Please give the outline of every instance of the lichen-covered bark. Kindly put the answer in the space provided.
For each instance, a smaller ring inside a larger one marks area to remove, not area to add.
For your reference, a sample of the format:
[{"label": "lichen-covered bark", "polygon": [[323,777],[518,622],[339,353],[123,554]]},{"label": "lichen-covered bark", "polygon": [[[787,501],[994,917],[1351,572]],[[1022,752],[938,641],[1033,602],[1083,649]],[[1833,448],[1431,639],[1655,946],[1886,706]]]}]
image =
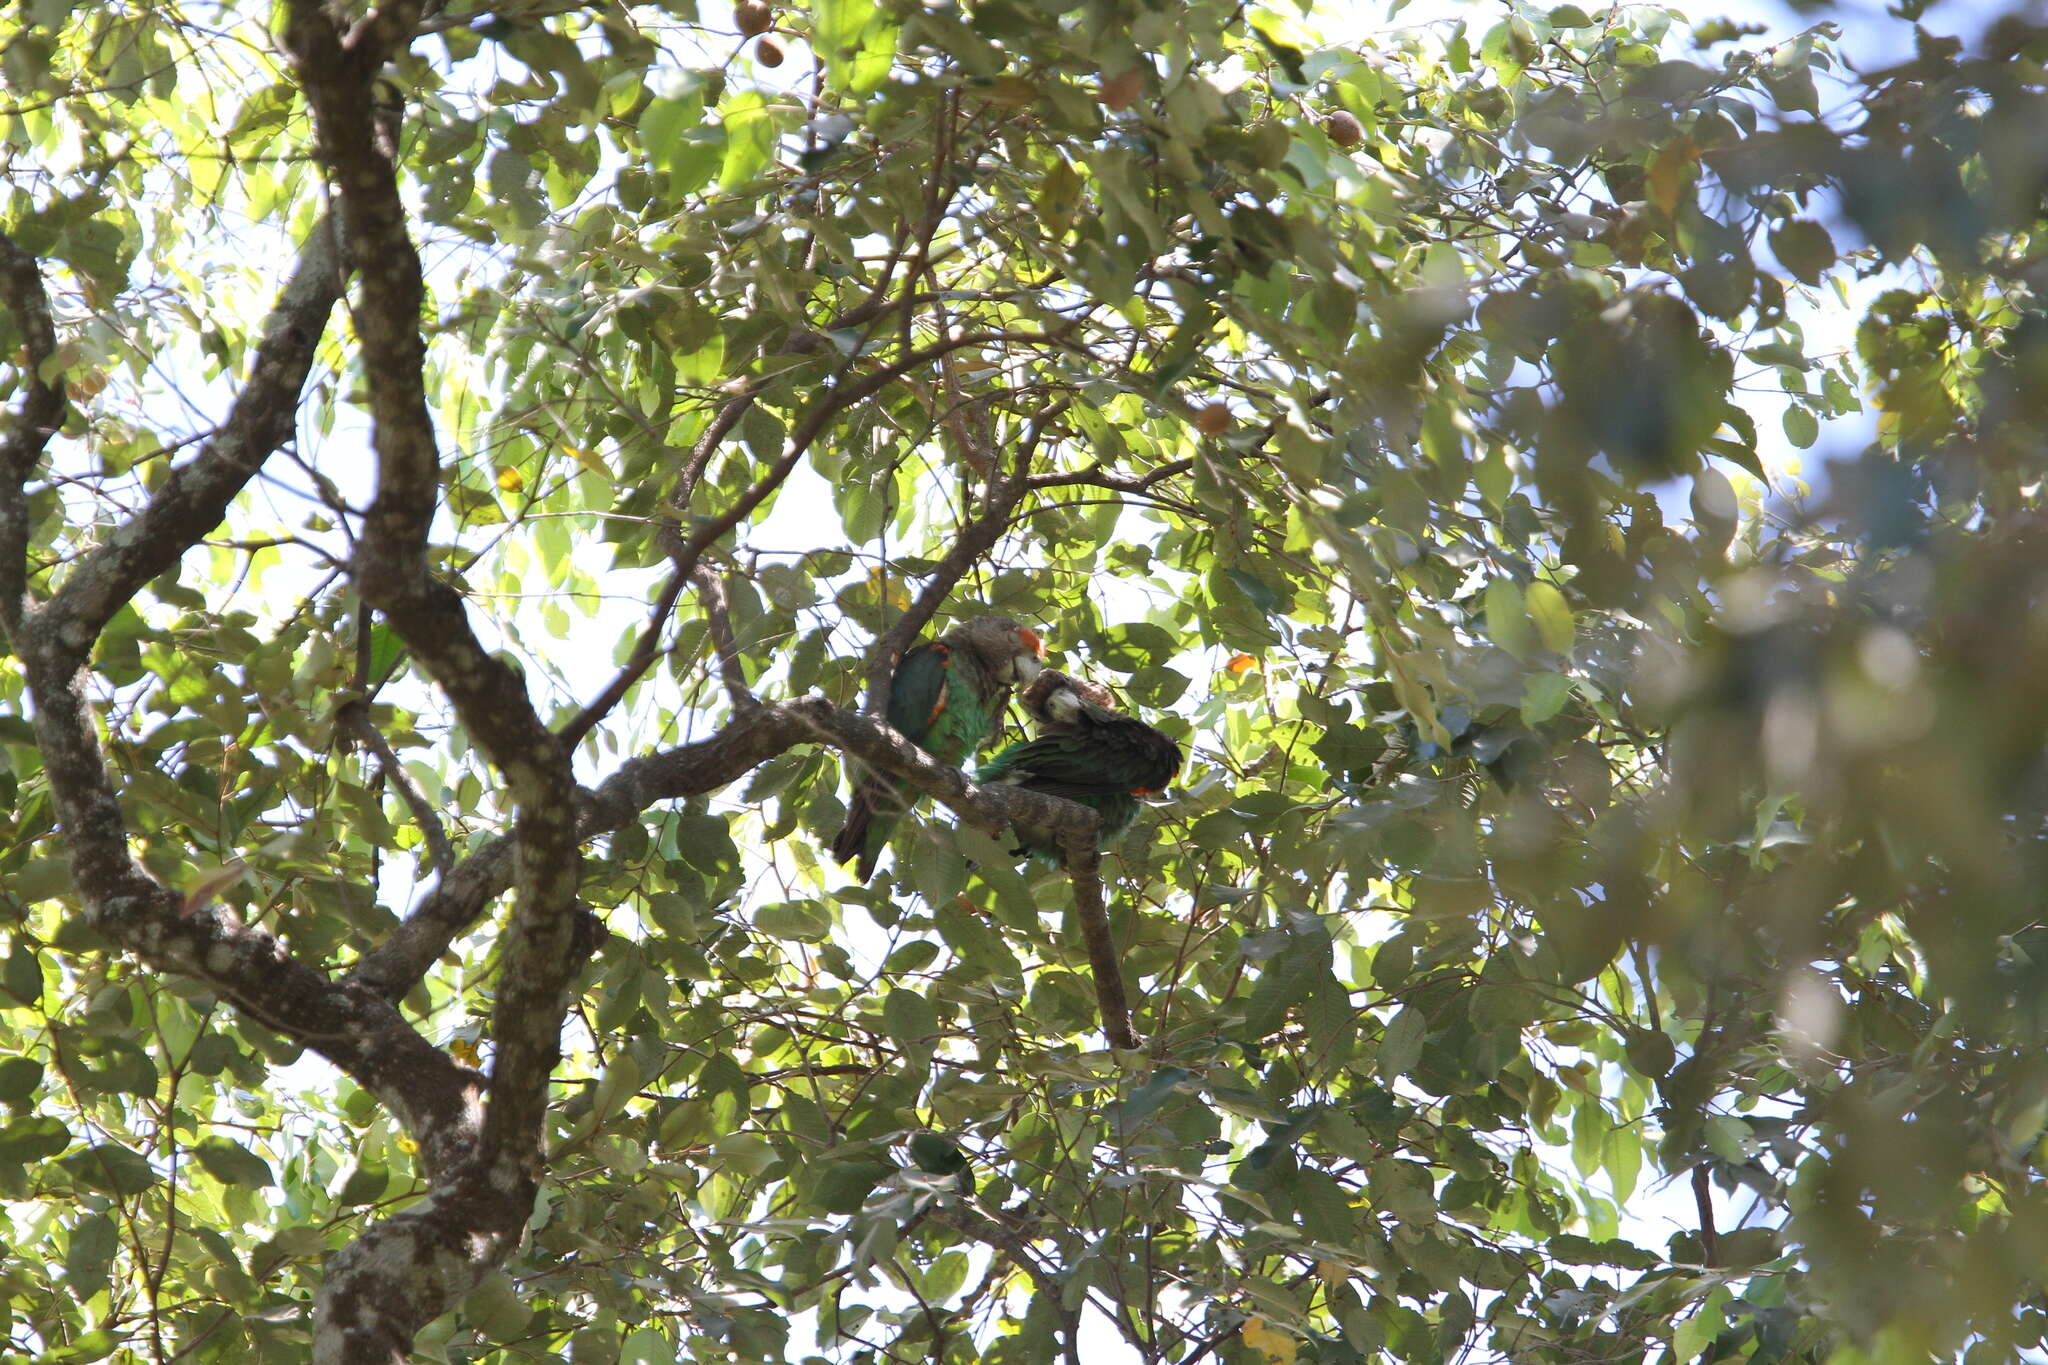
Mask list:
[{"label": "lichen-covered bark", "polygon": [[514,806],[511,871],[514,894],[493,1008],[491,1069],[476,1144],[465,1161],[405,1215],[385,1221],[331,1265],[316,1308],[316,1358],[327,1362],[384,1361],[403,1355],[418,1327],[447,1308],[515,1245],[540,1172],[542,1123],[571,981],[586,954],[575,900],[580,864],[575,784],[568,747],[542,723],[517,672],[481,645],[459,594],[431,574],[425,542],[439,500],[439,457],[424,385],[423,276],[396,181],[395,127],[378,112],[372,87],[385,61],[407,42],[420,16],[418,3],[388,4],[343,34],[332,11],[309,0],[291,0],[285,37],[314,116],[321,156],[336,191],[357,283],[355,317],[369,399],[378,487],[352,564],[356,585],[447,695],[465,726],[505,780]]},{"label": "lichen-covered bark", "polygon": [[26,556],[29,532],[29,508],[22,489],[61,421],[65,403],[60,383],[47,380],[42,369],[56,351],[56,336],[48,298],[37,260],[4,233],[0,233],[0,300],[9,310],[22,334],[25,381],[21,404],[6,416],[0,443],[0,635],[11,642],[26,608]]},{"label": "lichen-covered bark", "polygon": [[[903,779],[948,807],[973,827],[998,835],[1020,818],[1065,837],[1093,841],[1099,822],[1093,812],[1072,802],[1007,786],[975,786],[958,769],[938,762],[878,719],[836,707],[821,698],[804,698],[751,708],[706,740],[630,759],[595,789],[578,789],[578,838],[584,841],[625,827],[654,805],[719,791],[770,759],[803,742],[821,742]],[[500,837],[468,855],[424,897],[386,941],[364,957],[353,974],[367,986],[396,999],[417,983],[441,953],[512,885],[513,839]]]},{"label": "lichen-covered bark", "polygon": [[[582,844],[663,802],[715,791],[798,744],[824,743],[898,776],[992,834],[1021,818],[1084,843],[1094,837],[1092,811],[1011,788],[979,789],[878,721],[813,698],[764,705],[747,691],[717,581],[697,565],[710,541],[767,497],[836,414],[950,350],[991,338],[954,336],[859,377],[842,375],[799,421],[773,473],[678,547],[677,584],[694,580],[705,597],[735,717],[711,739],[631,760],[592,790],[575,783],[572,740],[545,727],[517,672],[479,643],[461,596],[430,573],[426,537],[440,497],[439,459],[423,382],[422,278],[396,182],[393,128],[374,107],[372,84],[418,23],[418,3],[389,4],[344,31],[338,10],[305,0],[286,0],[286,37],[311,106],[338,207],[307,242],[225,422],[143,507],[76,562],[49,601],[33,601],[27,573],[27,484],[63,413],[62,387],[33,377],[8,415],[0,456],[0,622],[26,673],[46,773],[85,915],[112,945],[157,969],[196,977],[261,1024],[328,1057],[379,1099],[417,1142],[427,1193],[332,1257],[315,1308],[314,1359],[336,1365],[404,1360],[416,1334],[515,1250],[533,1206],[548,1092],[572,981],[589,951],[589,913],[575,902]],[[232,501],[293,430],[295,410],[328,318],[348,276],[357,279],[356,327],[370,402],[379,481],[352,567],[361,596],[406,642],[504,779],[516,810],[512,834],[459,861],[437,855],[441,879],[390,939],[339,980],[295,958],[276,935],[160,883],[136,860],[88,694],[86,664],[100,632],[124,603],[219,525]],[[459,1065],[405,1021],[396,1004],[506,889],[514,892],[495,993],[490,1076]],[[16,315],[33,368],[55,352],[56,337],[37,262],[0,237],[0,300]],[[921,621],[1003,525],[1026,489],[1023,458],[920,603]],[[1121,1042],[1121,1013],[1104,1021]]]},{"label": "lichen-covered bark", "polygon": [[[309,242],[274,311],[245,385],[216,434],[160,488],[145,507],[79,561],[60,592],[39,606],[25,600],[24,543],[0,540],[10,584],[9,634],[28,682],[34,728],[83,915],[112,944],[159,970],[194,976],[265,1026],[314,1048],[353,1076],[417,1134],[427,1168],[445,1165],[467,1147],[476,1078],[419,1037],[386,999],[353,983],[337,983],[295,959],[276,936],[212,905],[189,905],[177,891],[156,881],[131,855],[123,812],[86,692],[85,660],[105,621],[150,577],[163,571],[218,523],[228,503],[291,431],[298,397],[339,290],[335,241],[324,222]],[[6,495],[0,495],[0,523],[22,513],[21,491],[54,421],[50,400],[34,389],[13,416],[5,455]],[[47,306],[32,261],[0,249],[9,305],[35,346],[49,346]]]},{"label": "lichen-covered bark", "polygon": [[43,630],[74,659],[82,662],[107,622],[147,581],[169,570],[183,553],[219,524],[228,507],[266,461],[292,434],[298,402],[328,317],[339,296],[339,246],[331,219],[323,217],[307,240],[297,266],[266,324],[247,379],[221,426],[192,459],[174,469],[140,514],[121,524],[67,576],[60,591],[39,611]]}]

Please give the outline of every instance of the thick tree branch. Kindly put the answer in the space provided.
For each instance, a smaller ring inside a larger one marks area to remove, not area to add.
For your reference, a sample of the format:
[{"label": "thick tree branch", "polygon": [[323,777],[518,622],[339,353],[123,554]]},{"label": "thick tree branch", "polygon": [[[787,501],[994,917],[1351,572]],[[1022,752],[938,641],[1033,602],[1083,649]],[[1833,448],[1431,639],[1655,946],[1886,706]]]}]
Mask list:
[{"label": "thick tree branch", "polygon": [[1128,1050],[1139,1046],[1129,1024],[1129,1010],[1118,952],[1109,926],[1100,871],[1099,820],[1094,811],[1086,811],[1096,828],[1083,830],[1077,821],[1070,821],[1061,838],[1065,867],[1073,883],[1077,919],[1091,964],[1103,1029],[1113,1047]]},{"label": "thick tree branch", "polygon": [[[706,740],[630,760],[596,789],[579,794],[579,837],[591,838],[622,828],[654,804],[718,790],[807,737],[807,732],[784,702],[743,715]],[[383,943],[362,958],[351,975],[368,988],[395,1000],[412,989],[453,941],[483,914],[490,901],[512,886],[514,839],[500,836],[464,858],[416,906]]]},{"label": "thick tree branch", "polygon": [[[474,1077],[421,1039],[383,998],[335,983],[293,957],[269,931],[244,925],[226,907],[187,904],[182,894],[152,878],[130,853],[127,828],[86,695],[82,663],[106,620],[149,579],[168,568],[223,517],[227,504],[290,432],[297,399],[339,289],[335,235],[324,219],[309,241],[269,320],[246,382],[221,427],[192,460],[172,474],[145,508],[81,561],[51,601],[23,615],[20,578],[14,579],[12,635],[26,669],[40,754],[70,858],[74,885],[87,921],[115,947],[131,952],[155,969],[186,974],[209,985],[256,1021],[327,1056],[385,1103],[418,1139],[428,1171],[445,1168],[472,1141]],[[5,448],[11,507],[42,444],[32,431],[16,430]],[[18,292],[22,277],[10,271],[8,288]],[[31,321],[31,346],[42,344]]]},{"label": "thick tree branch", "polygon": [[0,440],[0,634],[12,644],[27,606],[27,555],[30,520],[24,488],[44,449],[61,424],[66,401],[60,378],[42,373],[56,351],[55,327],[47,292],[36,259],[5,234],[0,232],[0,301],[12,315],[23,337],[24,390],[20,405],[7,415],[4,440]]},{"label": "thick tree branch", "polygon": [[309,0],[292,0],[286,36],[314,114],[322,155],[334,179],[360,285],[355,312],[367,379],[379,484],[356,552],[356,584],[446,692],[466,727],[509,784],[515,807],[518,885],[493,1018],[492,1101],[483,1124],[487,1159],[507,1161],[505,1179],[531,1179],[540,1161],[540,1131],[569,983],[576,967],[574,905],[580,860],[569,749],[542,722],[518,674],[478,641],[459,595],[431,575],[425,541],[439,501],[439,458],[424,383],[425,345],[419,323],[426,295],[421,268],[397,186],[393,130],[381,123],[372,92],[378,66],[408,39],[418,19],[418,4],[393,4],[370,15],[343,40],[326,10]]},{"label": "thick tree branch", "polygon": [[[1009,786],[976,786],[959,769],[943,764],[880,721],[813,697],[760,705],[738,716],[709,739],[629,760],[595,789],[580,793],[578,835],[586,840],[623,828],[656,804],[708,794],[731,784],[761,764],[804,742],[822,743],[900,777],[958,813],[967,825],[999,835],[1016,820],[1057,834],[1096,838],[1100,822],[1093,811],[1071,802]],[[468,856],[420,902],[384,943],[361,960],[351,978],[388,998],[399,998],[416,985],[443,951],[482,915],[491,900],[511,887],[513,839],[500,837]]]},{"label": "thick tree branch", "polygon": [[[219,431],[159,489],[148,505],[82,561],[51,601],[15,621],[14,640],[26,666],[40,751],[64,835],[80,903],[95,930],[157,969],[185,973],[205,982],[262,1024],[323,1053],[380,1097],[418,1135],[429,1165],[448,1159],[469,1116],[459,1101],[464,1073],[417,1036],[385,1002],[366,992],[341,989],[290,955],[268,931],[243,925],[221,906],[187,907],[180,893],[154,880],[131,855],[123,813],[102,751],[80,666],[106,620],[149,579],[167,568],[224,516],[227,504],[291,430],[297,398],[339,288],[334,236],[323,221],[310,240],[270,319],[247,381]],[[7,448],[8,476],[23,476],[41,447],[31,433],[14,432]],[[21,605],[19,579],[11,602]]]},{"label": "thick tree branch", "polygon": [[207,984],[259,1023],[324,1055],[374,1093],[418,1139],[429,1171],[445,1166],[468,1145],[473,1114],[463,1094],[476,1080],[412,1031],[388,1002],[371,992],[334,982],[291,956],[279,939],[260,927],[245,926],[224,906],[187,907],[180,893],[154,880],[130,854],[126,827],[85,694],[85,676],[58,647],[31,626],[24,661],[35,707],[36,738],[71,860],[74,885],[88,922],[115,946],[133,953],[157,970],[183,973]]},{"label": "thick tree branch", "polygon": [[175,469],[141,512],[120,526],[76,565],[57,594],[37,611],[38,626],[75,661],[83,661],[108,620],[150,579],[171,569],[185,552],[219,524],[227,508],[272,453],[292,436],[298,401],[328,317],[339,294],[339,251],[330,219],[323,217],[308,237],[295,270],[267,321],[246,380],[221,426],[190,461]]},{"label": "thick tree branch", "polygon": [[470,1164],[405,1213],[380,1224],[332,1264],[316,1309],[315,1360],[387,1362],[408,1354],[414,1334],[507,1254],[525,1225],[542,1159],[541,1132],[572,978],[582,962],[576,889],[581,862],[570,748],[543,724],[517,673],[478,641],[458,593],[432,575],[426,539],[439,502],[440,465],[424,382],[423,275],[396,179],[396,130],[372,95],[380,66],[409,40],[420,18],[417,0],[385,5],[342,37],[329,10],[311,0],[287,0],[286,41],[314,115],[321,155],[337,191],[358,281],[355,314],[367,383],[378,484],[354,557],[356,586],[444,690],[470,734],[505,779],[515,806],[513,876],[516,887],[493,1009],[489,1094]]}]

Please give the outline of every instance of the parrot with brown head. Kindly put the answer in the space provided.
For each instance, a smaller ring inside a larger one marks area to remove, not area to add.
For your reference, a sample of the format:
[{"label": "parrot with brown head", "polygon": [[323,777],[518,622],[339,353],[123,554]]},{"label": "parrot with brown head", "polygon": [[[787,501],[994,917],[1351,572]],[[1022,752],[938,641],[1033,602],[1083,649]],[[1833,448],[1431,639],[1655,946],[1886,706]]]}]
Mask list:
[{"label": "parrot with brown head", "polygon": [[[1021,698],[1025,709],[1040,723],[1037,737],[1007,746],[976,771],[976,782],[1003,784],[1066,798],[1096,810],[1101,818],[1100,844],[1105,846],[1130,830],[1144,797],[1164,791],[1181,767],[1182,751],[1171,738],[1141,721],[1114,709],[1110,692],[1096,684],[1044,669]],[[1021,852],[1058,859],[1061,852],[1052,830],[1015,826]]]},{"label": "parrot with brown head", "polygon": [[[982,616],[963,620],[933,640],[915,646],[903,655],[893,676],[886,717],[891,726],[939,761],[958,766],[979,753],[998,734],[1013,684],[1029,682],[1040,670],[1045,648],[1035,632],[1010,617]],[[842,864],[854,861],[859,879],[868,880],[896,817],[915,803],[915,793],[885,774],[868,771],[857,776],[846,822],[832,845],[833,856]]]}]

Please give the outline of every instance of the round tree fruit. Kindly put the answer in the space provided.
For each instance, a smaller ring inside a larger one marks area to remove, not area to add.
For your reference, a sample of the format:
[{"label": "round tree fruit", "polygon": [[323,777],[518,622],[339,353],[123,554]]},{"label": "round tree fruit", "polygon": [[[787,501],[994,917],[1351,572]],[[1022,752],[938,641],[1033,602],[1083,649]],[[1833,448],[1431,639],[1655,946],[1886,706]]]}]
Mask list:
[{"label": "round tree fruit", "polygon": [[1203,435],[1212,437],[1221,436],[1233,426],[1233,415],[1229,407],[1221,402],[1211,402],[1198,409],[1195,415],[1195,425]]},{"label": "round tree fruit", "polygon": [[1363,140],[1364,130],[1361,121],[1349,111],[1337,110],[1327,115],[1323,121],[1323,128],[1326,135],[1334,145],[1346,149],[1356,146]]},{"label": "round tree fruit", "polygon": [[785,49],[771,36],[761,36],[756,45],[756,60],[763,66],[772,68],[781,66],[785,59]]},{"label": "round tree fruit", "polygon": [[772,10],[765,0],[742,0],[735,8],[735,19],[738,30],[744,37],[755,37],[767,31],[772,22]]}]

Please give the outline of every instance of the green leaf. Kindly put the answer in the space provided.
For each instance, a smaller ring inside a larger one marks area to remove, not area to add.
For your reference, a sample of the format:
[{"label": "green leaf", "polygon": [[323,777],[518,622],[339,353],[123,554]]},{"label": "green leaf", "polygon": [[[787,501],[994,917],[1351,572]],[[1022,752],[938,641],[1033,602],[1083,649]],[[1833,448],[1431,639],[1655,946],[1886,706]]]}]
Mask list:
[{"label": "green leaf", "polygon": [[910,1135],[909,1146],[913,1159],[919,1169],[931,1174],[944,1175],[954,1174],[967,1167],[968,1157],[958,1144],[940,1134],[929,1132],[920,1132]]},{"label": "green leaf", "polygon": [[1195,1079],[1193,1073],[1179,1067],[1167,1066],[1161,1068],[1148,1080],[1134,1089],[1125,1097],[1111,1106],[1107,1115],[1120,1133],[1128,1134],[1174,1094],[1185,1088]]},{"label": "green leaf", "polygon": [[1485,595],[1485,613],[1487,634],[1498,646],[1517,659],[1526,660],[1535,652],[1536,636],[1522,589],[1511,579],[1496,578],[1488,585]]},{"label": "green leaf", "polygon": [[1419,1061],[1428,1030],[1424,1015],[1413,1006],[1403,1006],[1386,1026],[1381,1036],[1375,1060],[1375,1073],[1383,1080],[1391,1082],[1410,1073]]},{"label": "green leaf", "polygon": [[1675,1060],[1675,1045],[1669,1036],[1663,1032],[1646,1029],[1631,1029],[1626,1038],[1625,1047],[1629,1065],[1641,1075],[1652,1078],[1661,1078],[1669,1072]]},{"label": "green leaf", "polygon": [[1607,1265],[1638,1270],[1652,1269],[1662,1264],[1661,1257],[1618,1239],[1594,1241],[1575,1234],[1564,1234],[1550,1238],[1545,1249],[1561,1263],[1571,1265]]},{"label": "green leaf", "polygon": [[40,1115],[17,1120],[0,1130],[0,1162],[21,1164],[39,1161],[63,1152],[70,1144],[70,1133],[63,1120],[51,1115]]},{"label": "green leaf", "polygon": [[1814,445],[1819,435],[1819,423],[1813,411],[1801,403],[1789,403],[1784,412],[1782,423],[1787,438],[1796,448],[1805,449]]},{"label": "green leaf", "polygon": [[202,1139],[191,1150],[206,1171],[225,1184],[264,1187],[275,1183],[269,1164],[239,1143],[227,1138],[214,1136]]},{"label": "green leaf", "polygon": [[137,1195],[162,1179],[144,1156],[117,1143],[101,1143],[64,1157],[60,1163],[80,1184],[118,1196]]},{"label": "green leaf", "polygon": [[742,91],[728,98],[720,107],[721,123],[724,133],[724,155],[718,174],[719,185],[728,193],[736,191],[752,182],[769,165],[777,136],[776,124],[765,95],[756,91]]},{"label": "green leaf", "polygon": [[884,1026],[890,1037],[906,1048],[930,1049],[935,1043],[939,1029],[937,1014],[928,1000],[916,992],[904,989],[890,991],[883,1001]]},{"label": "green leaf", "polygon": [[1708,1294],[1694,1314],[1678,1323],[1672,1339],[1671,1356],[1676,1365],[1682,1365],[1697,1358],[1720,1333],[1725,1323],[1725,1310],[1731,1294],[1725,1286],[1716,1285]]},{"label": "green leaf", "polygon": [[1105,666],[1118,671],[1135,674],[1146,670],[1169,671],[1159,667],[1179,653],[1179,643],[1169,631],[1150,623],[1137,622],[1105,628],[1100,635],[1101,644],[1094,655]]},{"label": "green leaf", "polygon": [[34,1094],[42,1079],[44,1068],[41,1062],[28,1057],[17,1056],[0,1059],[0,1104],[19,1107]]},{"label": "green leaf", "polygon": [[1560,713],[1570,699],[1573,683],[1569,676],[1558,673],[1530,674],[1525,680],[1520,716],[1523,724],[1531,727],[1540,726]]},{"label": "green leaf", "polygon": [[1807,284],[1818,284],[1837,261],[1837,251],[1825,225],[1807,220],[1789,219],[1772,230],[1769,239],[1771,249],[1781,265],[1796,278]]},{"label": "green leaf", "polygon": [[1563,655],[1570,653],[1574,636],[1573,615],[1561,592],[1549,582],[1538,580],[1529,584],[1524,593],[1524,604],[1542,646],[1553,653]]},{"label": "green leaf", "polygon": [[130,1339],[126,1335],[103,1328],[97,1328],[81,1334],[65,1344],[49,1351],[38,1358],[42,1365],[84,1365],[110,1357]]},{"label": "green leaf", "polygon": [[81,1302],[93,1297],[107,1286],[111,1264],[119,1248],[119,1231],[112,1218],[102,1212],[81,1216],[71,1230],[64,1261],[66,1282],[69,1290]]},{"label": "green leaf", "polygon": [[1282,592],[1271,586],[1254,574],[1231,567],[1225,571],[1230,580],[1240,589],[1258,610],[1270,614],[1279,609],[1282,601]]},{"label": "green leaf", "polygon": [[42,990],[42,970],[37,951],[25,940],[17,936],[11,948],[0,984],[14,999],[25,1005],[34,1006],[39,1002]]},{"label": "green leaf", "polygon": [[897,28],[885,22],[874,0],[818,0],[812,11],[812,45],[825,60],[830,81],[857,94],[868,94],[886,80],[895,52]]},{"label": "green leaf", "polygon": [[26,904],[32,904],[66,895],[72,887],[69,860],[61,857],[31,858],[8,877],[6,889]]},{"label": "green leaf", "polygon": [[812,1202],[824,1212],[842,1214],[858,1213],[878,1184],[899,1169],[893,1163],[871,1157],[853,1157],[828,1160],[819,1166],[812,1185]]},{"label": "green leaf", "polygon": [[1315,986],[1320,975],[1320,968],[1299,952],[1291,949],[1268,963],[1260,974],[1257,986],[1246,1006],[1244,1028],[1246,1036],[1256,1038],[1267,1036],[1279,1028],[1290,1008],[1306,997]]}]

